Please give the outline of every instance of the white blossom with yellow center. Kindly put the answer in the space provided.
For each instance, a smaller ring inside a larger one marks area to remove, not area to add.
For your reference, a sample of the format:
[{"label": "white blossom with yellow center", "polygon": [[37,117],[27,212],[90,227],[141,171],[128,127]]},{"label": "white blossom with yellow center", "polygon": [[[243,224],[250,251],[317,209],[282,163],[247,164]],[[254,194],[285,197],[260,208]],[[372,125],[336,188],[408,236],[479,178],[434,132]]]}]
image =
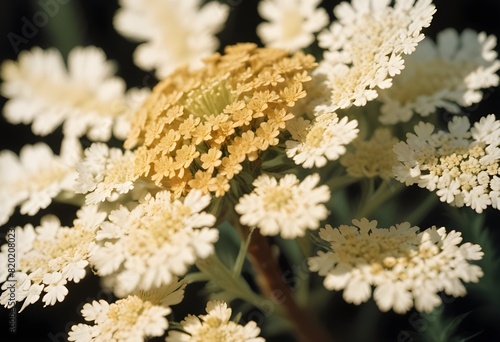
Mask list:
[{"label": "white blossom with yellow center", "polygon": [[[42,300],[46,305],[53,305],[57,302],[63,301],[68,292],[65,286],[68,281],[78,282],[85,277],[89,254],[94,244],[95,235],[99,224],[105,219],[106,214],[98,211],[96,207],[84,207],[77,213],[78,217],[74,222],[74,228],[62,227],[58,219],[54,216],[46,216],[42,218],[41,225],[35,228],[29,224],[22,228],[16,227],[16,244],[19,248],[19,262],[16,266],[16,301],[24,301],[21,311],[28,305],[38,301],[43,291],[45,293]],[[9,291],[4,291],[0,298],[0,304],[7,306]],[[7,251],[7,246],[3,244],[0,260],[6,259]],[[2,282],[6,280],[7,274],[2,271]],[[6,290],[9,283],[5,282],[1,289]]]},{"label": "white blossom with yellow center", "polygon": [[292,158],[297,165],[301,165],[305,168],[322,167],[326,165],[328,161],[332,161],[337,159],[346,152],[346,145],[355,139],[359,131],[357,128],[358,121],[354,120],[349,121],[347,117],[339,119],[336,113],[324,113],[317,116],[312,122],[302,117],[298,117],[287,122],[287,129],[291,134],[292,140],[286,140],[286,153],[289,158]]},{"label": "white blossom with yellow center", "polygon": [[326,78],[325,85],[330,91],[330,100],[336,108],[346,108],[352,105],[363,106],[369,101],[377,98],[379,89],[386,89],[392,85],[392,77],[400,73],[404,66],[402,55],[412,53],[418,44],[424,37],[420,30],[430,25],[435,9],[430,0],[396,0],[393,8],[390,0],[359,0],[352,3],[342,2],[334,8],[334,13],[338,20],[332,24],[328,30],[322,31],[318,37],[320,47],[326,49],[319,71]]},{"label": "white blossom with yellow center", "polygon": [[225,302],[217,301],[211,301],[207,303],[206,310],[207,314],[198,316],[188,315],[181,323],[183,331],[170,330],[165,342],[261,342],[265,342],[265,338],[258,337],[260,330],[254,321],[250,321],[244,326],[230,320],[232,311]]},{"label": "white blossom with yellow center", "polygon": [[183,201],[178,199],[173,200],[170,191],[160,191],[155,196],[148,194],[132,211],[125,207],[112,211],[109,216],[109,221],[102,223],[96,237],[97,243],[90,256],[90,261],[100,276],[107,276],[111,275],[116,277],[116,287],[115,291],[124,295],[139,290],[148,290],[171,282],[175,275],[184,275],[187,271],[188,267],[194,264],[198,258],[205,258],[214,252],[214,245],[218,238],[218,230],[210,227],[215,223],[215,216],[200,211],[210,203],[210,195],[204,195],[198,190],[192,190]]},{"label": "white blossom with yellow center", "polygon": [[496,120],[494,113],[484,117],[471,128],[469,121],[466,117],[454,117],[448,124],[449,132],[439,131],[435,132],[432,124],[422,122],[415,127],[415,134],[408,133],[406,142],[400,142],[394,146],[394,151],[397,155],[398,161],[393,169],[396,179],[408,185],[416,184],[431,191],[435,191],[441,201],[459,207],[466,205],[480,213],[490,205],[494,208],[499,209],[498,179],[500,175],[499,161],[500,157],[500,120]]},{"label": "white blossom with yellow center", "polygon": [[264,173],[253,182],[254,190],[249,194],[242,196],[235,208],[236,212],[241,215],[240,222],[244,225],[259,228],[262,235],[280,235],[284,238],[294,238],[304,235],[307,229],[318,229],[320,221],[327,217],[328,212],[323,203],[330,199],[330,191],[326,185],[316,186],[320,180],[319,175],[315,174],[307,177],[301,182],[292,174],[285,175],[278,181]]},{"label": "white blossom with yellow center", "polygon": [[357,304],[367,301],[372,293],[372,285],[375,289],[373,295],[378,307],[383,311],[393,310],[398,313],[405,313],[414,306],[418,311],[430,312],[442,303],[438,293],[442,291],[456,297],[466,295],[466,289],[461,282],[478,282],[483,273],[479,266],[468,263],[472,260],[480,260],[484,254],[479,245],[468,243],[457,246],[462,240],[461,233],[454,231],[447,233],[444,227],[440,228],[432,227],[418,234],[418,227],[411,227],[410,223],[406,222],[387,228],[377,228],[377,221],[369,221],[364,218],[360,220],[353,220],[353,226],[343,225],[335,229],[328,225],[319,232],[320,238],[329,243],[326,252],[320,251],[318,255],[308,259],[309,269],[325,276],[324,285],[329,290],[343,290],[343,297],[346,301]]}]

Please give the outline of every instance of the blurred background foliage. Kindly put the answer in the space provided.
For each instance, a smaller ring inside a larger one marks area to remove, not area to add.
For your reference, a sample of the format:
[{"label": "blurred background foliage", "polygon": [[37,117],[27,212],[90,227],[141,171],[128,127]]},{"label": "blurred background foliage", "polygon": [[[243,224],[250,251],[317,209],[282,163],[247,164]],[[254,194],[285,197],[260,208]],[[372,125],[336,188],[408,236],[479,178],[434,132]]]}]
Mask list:
[{"label": "blurred background foliage", "polygon": [[[468,286],[469,294],[464,298],[443,297],[444,305],[430,314],[422,314],[412,311],[405,315],[380,312],[372,300],[360,306],[344,303],[340,293],[329,293],[322,288],[311,300],[317,301],[323,323],[332,331],[337,341],[441,341],[500,341],[500,269],[499,256],[500,216],[496,210],[490,208],[481,216],[468,209],[458,210],[439,205],[419,222],[411,222],[424,228],[434,225],[446,225],[448,229],[456,229],[463,232],[464,240],[480,244],[486,255],[481,262],[485,275],[480,283]],[[117,62],[119,75],[127,82],[128,87],[153,87],[157,80],[152,72],[145,72],[134,65],[132,57],[136,44],[119,35],[113,28],[113,17],[119,5],[117,0],[1,0],[0,5],[0,61],[17,58],[18,50],[26,50],[36,46],[59,49],[65,57],[74,46],[94,45],[103,49],[109,58]],[[80,284],[69,284],[69,294],[65,301],[44,309],[40,303],[30,306],[18,316],[17,336],[8,335],[7,309],[0,309],[0,341],[65,341],[70,325],[83,321],[79,312],[83,303],[96,299],[113,300],[110,296],[100,290],[97,278],[90,273]],[[500,37],[500,0],[434,0],[437,10],[431,26],[424,33],[434,38],[438,32],[451,26],[459,31],[470,28]],[[239,42],[259,42],[255,29],[260,20],[257,13],[255,0],[220,0],[232,8],[224,29],[218,36],[221,47]],[[62,135],[60,131],[43,138],[33,135],[29,126],[8,124],[2,117],[0,121],[0,148],[18,152],[23,145],[46,140],[57,152]],[[493,112],[500,118],[500,89],[488,89],[482,102],[466,110],[472,122],[483,116]],[[205,303],[196,299],[201,287],[195,286],[189,288],[183,304],[173,307],[179,321],[188,313],[200,314]],[[29,222],[37,223],[42,215],[48,212],[61,212],[63,224],[70,224],[74,209],[61,204],[55,204],[33,218],[14,215],[9,225],[23,225]],[[46,12],[48,3],[57,3],[57,8],[44,25],[35,25],[36,31],[28,37],[22,35],[26,22],[35,23],[40,12]],[[333,18],[332,10],[339,0],[325,0],[322,4]],[[296,278],[300,280],[300,272],[290,259],[282,264],[294,270]],[[271,341],[293,341],[288,335],[278,333]],[[336,198],[334,204],[341,216],[343,198]],[[419,199],[417,190],[416,197],[407,200],[409,209]],[[22,37],[15,47],[12,42],[14,35]],[[259,315],[264,320],[271,320],[267,315]],[[0,107],[7,100],[0,97]],[[84,146],[89,146],[91,141],[83,141]],[[3,226],[0,233],[4,234],[7,228]],[[322,279],[314,278],[317,286]]]}]

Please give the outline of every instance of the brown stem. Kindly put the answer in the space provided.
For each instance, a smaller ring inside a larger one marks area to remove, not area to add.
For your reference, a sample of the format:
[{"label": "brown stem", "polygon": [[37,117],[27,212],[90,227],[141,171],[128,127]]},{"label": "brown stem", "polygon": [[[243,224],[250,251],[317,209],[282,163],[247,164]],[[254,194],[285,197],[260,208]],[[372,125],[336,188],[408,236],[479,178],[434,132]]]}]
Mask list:
[{"label": "brown stem", "polygon": [[[275,304],[281,305],[286,313],[287,317],[294,327],[297,337],[300,342],[331,342],[332,340],[326,332],[310,314],[296,303],[292,290],[286,283],[277,261],[272,252],[271,247],[266,237],[262,236],[256,228],[252,234],[248,250],[250,256],[250,260],[257,275],[256,281],[262,293]],[[248,228],[242,227],[241,232],[246,239],[249,234]]]}]

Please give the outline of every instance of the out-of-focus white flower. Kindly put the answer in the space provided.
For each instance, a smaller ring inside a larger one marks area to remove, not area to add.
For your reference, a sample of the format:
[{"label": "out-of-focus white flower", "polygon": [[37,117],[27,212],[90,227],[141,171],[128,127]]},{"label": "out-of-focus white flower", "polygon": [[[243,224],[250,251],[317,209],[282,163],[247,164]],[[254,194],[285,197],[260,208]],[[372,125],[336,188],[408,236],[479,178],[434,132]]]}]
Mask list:
[{"label": "out-of-focus white flower", "polygon": [[392,170],[393,166],[396,161],[396,156],[392,149],[399,140],[393,136],[388,129],[380,128],[374,132],[372,137],[368,140],[356,140],[352,143],[353,151],[349,151],[340,158],[340,163],[345,166],[348,174],[353,177],[358,178],[366,177],[368,178],[379,177],[386,180],[392,178],[393,174]]},{"label": "out-of-focus white flower", "polygon": [[415,52],[407,57],[405,61],[405,70],[393,80],[394,86],[380,92],[380,99],[382,103],[380,121],[386,124],[409,121],[415,112],[423,117],[435,112],[437,108],[443,108],[452,113],[458,113],[461,106],[469,106],[482,100],[483,96],[480,89],[499,85],[499,78],[496,73],[500,68],[500,61],[496,59],[497,55],[494,49],[496,45],[496,37],[466,29],[460,35],[453,29],[446,29],[438,34],[436,43],[427,38],[419,44]]},{"label": "out-of-focus white flower", "polygon": [[187,66],[192,69],[202,67],[202,59],[211,55],[219,47],[215,34],[221,30],[229,12],[229,7],[215,1],[211,1],[200,8],[201,0],[120,0],[121,7],[115,16],[114,25],[118,32],[129,38],[143,43],[137,48],[134,54],[134,61],[140,67],[147,70],[156,69],[157,78],[164,78],[171,72],[181,66]]},{"label": "out-of-focus white flower", "polygon": [[[41,225],[35,229],[30,223],[23,228],[17,227],[15,232],[16,236],[16,248],[18,245],[19,261],[16,266],[15,278],[16,282],[16,298],[18,302],[24,301],[20,312],[28,305],[37,302],[44,291],[42,301],[47,305],[53,305],[57,302],[63,301],[68,292],[66,285],[68,281],[78,282],[85,277],[88,255],[94,243],[96,229],[106,217],[105,213],[99,212],[95,206],[81,208],[77,214],[78,218],[74,222],[74,228],[62,227],[58,219],[54,216],[46,216],[42,218]],[[0,297],[0,303],[6,307],[9,302],[9,293],[8,289],[9,283],[4,276],[0,281],[5,283],[1,286],[4,291]],[[8,250],[3,244],[0,259],[4,260]],[[5,276],[4,272],[0,273]]]},{"label": "out-of-focus white flower", "polygon": [[149,194],[137,204],[133,210],[122,207],[111,212],[107,221],[101,224],[96,237],[97,244],[91,252],[89,260],[100,276],[107,276],[111,275],[116,277],[115,292],[125,295],[140,290],[148,290],[171,282],[174,276],[184,275],[187,271],[188,267],[194,264],[198,258],[204,259],[214,252],[214,245],[218,238],[218,230],[210,227],[215,223],[215,216],[200,211],[210,203],[210,195],[204,195],[198,190],[191,190],[184,200],[173,200],[170,192],[162,191],[153,196]]},{"label": "out-of-focus white flower", "polygon": [[323,203],[330,199],[330,191],[326,185],[316,187],[320,179],[318,174],[310,175],[300,182],[295,175],[291,174],[286,175],[278,181],[264,173],[253,182],[255,189],[249,194],[242,196],[235,208],[236,212],[241,215],[240,222],[244,225],[259,228],[262,235],[275,235],[279,234],[284,238],[294,238],[304,235],[307,229],[318,229],[320,221],[327,217],[328,212]]},{"label": "out-of-focus white flower", "polygon": [[211,301],[207,303],[206,310],[207,314],[198,316],[188,315],[181,323],[183,331],[179,331],[171,330],[166,338],[166,342],[180,342],[199,341],[216,342],[220,341],[231,342],[265,342],[264,338],[258,336],[260,333],[260,329],[254,321],[250,321],[244,326],[230,320],[232,311],[225,302],[217,301]]},{"label": "out-of-focus white flower", "polygon": [[346,301],[359,304],[368,300],[372,293],[372,285],[375,289],[373,295],[378,307],[383,311],[393,310],[398,313],[405,313],[414,306],[418,311],[430,312],[442,303],[438,293],[442,291],[456,297],[466,295],[466,289],[461,282],[477,282],[483,273],[479,266],[470,264],[470,260],[480,260],[484,254],[479,245],[467,243],[458,246],[462,240],[461,233],[454,231],[447,233],[444,227],[440,228],[432,227],[417,234],[418,227],[411,227],[410,223],[406,222],[387,228],[377,228],[377,222],[364,219],[353,221],[354,226],[342,225],[335,229],[328,225],[320,230],[320,238],[329,243],[327,252],[320,251],[317,256],[309,258],[309,267],[311,271],[317,271],[321,276],[325,276],[324,285],[329,290],[344,290],[343,297]]},{"label": "out-of-focus white flower", "polygon": [[420,122],[415,128],[415,134],[408,133],[406,142],[399,142],[393,147],[399,161],[393,169],[396,179],[408,185],[416,184],[431,191],[435,191],[441,201],[457,207],[468,206],[480,213],[489,206],[499,209],[498,178],[500,174],[499,160],[500,156],[500,120],[496,120],[494,113],[484,117],[471,128],[469,121],[466,117],[454,117],[448,124],[449,132],[441,131],[434,131],[433,124]]},{"label": "out-of-focus white flower", "polygon": [[346,145],[355,139],[359,131],[357,127],[358,122],[355,120],[348,121],[347,116],[339,120],[337,113],[325,113],[317,116],[312,122],[302,117],[297,117],[287,122],[287,130],[292,134],[292,140],[286,140],[286,153],[289,158],[292,158],[297,165],[301,165],[305,168],[320,167],[325,166],[328,160],[332,161],[337,159],[346,152]]},{"label": "out-of-focus white flower", "polygon": [[110,139],[116,120],[123,116],[130,116],[138,104],[125,96],[126,85],[124,81],[114,75],[115,67],[113,63],[106,60],[106,56],[101,49],[91,46],[73,48],[68,57],[68,67],[66,68],[62,57],[58,51],[53,49],[43,50],[39,48],[21,52],[17,61],[4,61],[1,67],[1,76],[4,81],[1,87],[1,94],[9,99],[4,108],[4,114],[7,120],[14,124],[32,124],[32,130],[35,134],[44,136],[52,132],[62,124],[64,136],[79,137],[86,135],[90,139],[96,141],[106,141]]},{"label": "out-of-focus white flower", "polygon": [[257,33],[262,41],[269,47],[283,48],[292,51],[296,51],[302,48],[308,47],[314,40],[314,34],[322,29],[328,24],[329,20],[328,15],[323,8],[317,8],[321,0],[265,0],[258,3],[258,9],[260,16],[270,22],[261,23],[257,27]]},{"label": "out-of-focus white flower", "polygon": [[334,13],[338,20],[333,23],[328,30],[322,31],[318,37],[320,47],[329,50],[324,53],[324,58],[318,70],[325,76],[325,85],[330,91],[330,99],[333,105],[338,108],[346,108],[352,105],[363,106],[369,101],[375,99],[378,95],[378,90],[389,88],[392,84],[392,77],[400,73],[404,66],[402,55],[412,53],[418,44],[424,37],[420,30],[430,25],[435,9],[430,0],[397,0],[392,8],[389,0],[359,0],[352,3],[343,2],[334,8]]},{"label": "out-of-focus white flower", "polygon": [[55,197],[65,191],[73,192],[73,186],[77,176],[75,164],[81,157],[81,145],[75,139],[65,139],[61,148],[61,156],[54,155],[49,146],[43,143],[38,143],[34,145],[25,145],[21,150],[19,156],[8,150],[0,151],[0,225],[5,224],[13,213],[16,206],[21,205],[20,213],[34,216],[39,210],[47,208]]},{"label": "out-of-focus white flower", "polygon": [[171,298],[183,298],[185,283],[179,283],[176,278],[172,283],[163,287],[130,295],[111,304],[103,300],[95,301],[84,305],[81,312],[85,320],[94,323],[93,325],[85,324],[73,325],[69,333],[68,340],[78,342],[123,341],[130,341],[139,342],[143,341],[148,337],[162,336],[168,327],[168,322],[165,316],[171,313],[170,305],[176,304],[181,301],[172,302]]}]

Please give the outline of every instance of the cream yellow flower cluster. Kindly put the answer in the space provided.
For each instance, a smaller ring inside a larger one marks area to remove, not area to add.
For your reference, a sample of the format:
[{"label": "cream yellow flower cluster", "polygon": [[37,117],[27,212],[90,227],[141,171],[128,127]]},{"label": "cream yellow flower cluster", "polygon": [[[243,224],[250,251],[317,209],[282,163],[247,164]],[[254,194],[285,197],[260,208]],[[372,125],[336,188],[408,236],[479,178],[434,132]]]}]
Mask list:
[{"label": "cream yellow flower cluster", "polygon": [[329,29],[322,31],[318,37],[319,46],[326,49],[321,68],[321,74],[325,79],[325,85],[330,91],[330,99],[335,108],[347,108],[352,105],[363,106],[368,102],[376,98],[379,90],[389,88],[392,84],[392,77],[400,73],[404,66],[403,55],[412,53],[424,36],[421,32],[423,28],[429,26],[436,7],[428,0],[397,0],[392,8],[390,0],[359,0],[352,3],[343,2],[334,8],[334,13],[338,20],[332,23]]},{"label": "cream yellow flower cluster", "polygon": [[210,196],[201,194],[200,190],[193,190],[184,199],[172,199],[171,193],[167,191],[161,191],[154,195],[148,194],[131,210],[123,206],[118,209],[111,211],[107,220],[100,225],[95,238],[96,245],[92,249],[89,259],[92,265],[100,276],[109,276],[116,277],[115,282],[114,292],[123,296],[139,290],[149,290],[170,283],[175,276],[183,276],[187,271],[189,266],[193,265],[199,258],[205,258],[214,252],[214,244],[217,240],[219,235],[217,229],[211,227],[215,222],[215,216],[201,211],[210,203]]},{"label": "cream yellow flower cluster", "polygon": [[431,191],[435,191],[442,201],[457,207],[468,206],[480,213],[490,205],[494,208],[499,209],[500,197],[500,169],[499,165],[500,153],[500,120],[496,120],[494,113],[484,117],[471,128],[469,121],[466,117],[454,117],[448,124],[449,132],[441,131],[435,131],[433,124],[420,122],[415,128],[415,134],[408,133],[406,142],[400,142],[394,146],[394,151],[397,155],[398,161],[393,170],[396,179],[408,185],[416,184]]},{"label": "cream yellow flower cluster", "polygon": [[178,304],[184,296],[184,289],[186,284],[175,279],[171,284],[148,291],[140,291],[110,304],[104,300],[94,301],[83,306],[81,312],[85,320],[94,323],[93,325],[80,323],[72,326],[69,332],[68,341],[104,342],[113,341],[143,342],[146,337],[162,336],[168,327],[167,315],[171,313],[170,305]]},{"label": "cream yellow flower cluster", "polygon": [[178,197],[193,189],[201,189],[205,194],[211,192],[220,197],[229,190],[229,181],[243,169],[243,161],[255,161],[261,152],[279,143],[278,135],[285,127],[285,122],[293,117],[289,108],[306,95],[302,84],[310,79],[306,71],[316,66],[313,56],[297,53],[289,58],[287,51],[268,48],[259,48],[254,44],[239,44],[226,48],[224,56],[216,54],[205,60],[205,68],[195,71],[179,69],[157,85],[152,95],[136,115],[131,133],[125,143],[126,148],[136,147],[135,175],[151,178],[158,186],[167,188]]},{"label": "cream yellow flower cluster", "polygon": [[171,330],[166,338],[166,342],[186,342],[193,341],[216,342],[265,342],[265,338],[258,337],[260,330],[254,321],[250,321],[244,326],[230,320],[232,311],[225,302],[219,301],[211,301],[207,303],[206,310],[207,314],[198,316],[188,315],[181,323],[183,331]]},{"label": "cream yellow flower cluster", "polygon": [[[90,207],[84,207],[79,211],[73,227],[63,227],[58,219],[54,216],[46,216],[41,220],[41,225],[35,228],[29,224],[22,228],[17,226],[16,231],[19,260],[15,274],[17,301],[24,301],[21,311],[28,305],[37,302],[44,291],[42,301],[47,305],[53,305],[57,302],[63,301],[68,292],[66,285],[68,281],[78,282],[85,277],[86,268],[89,264],[88,258],[94,245],[97,229],[106,217],[105,213],[99,212],[95,206]],[[7,306],[9,291],[4,291],[0,297],[0,304]],[[3,247],[0,256],[0,260],[7,260],[7,249]],[[10,282],[4,282],[1,289],[6,290]],[[5,281],[7,274],[3,272],[1,282]]]},{"label": "cream yellow flower cluster", "polygon": [[320,238],[329,243],[327,251],[320,251],[317,256],[309,258],[309,269],[325,277],[324,284],[328,290],[344,290],[343,297],[346,301],[359,304],[368,300],[372,292],[372,286],[376,287],[373,294],[377,306],[383,311],[391,309],[398,313],[405,313],[414,306],[419,311],[429,312],[441,304],[441,299],[437,294],[442,291],[456,297],[466,295],[466,289],[461,282],[478,282],[483,273],[479,266],[470,264],[469,261],[480,260],[484,254],[479,245],[467,243],[458,246],[462,239],[460,232],[452,231],[447,233],[444,227],[440,228],[432,227],[418,234],[418,227],[411,227],[410,223],[406,222],[387,228],[377,228],[377,221],[370,221],[364,218],[360,220],[352,220],[353,226],[343,225],[335,229],[328,225],[319,232]]}]

